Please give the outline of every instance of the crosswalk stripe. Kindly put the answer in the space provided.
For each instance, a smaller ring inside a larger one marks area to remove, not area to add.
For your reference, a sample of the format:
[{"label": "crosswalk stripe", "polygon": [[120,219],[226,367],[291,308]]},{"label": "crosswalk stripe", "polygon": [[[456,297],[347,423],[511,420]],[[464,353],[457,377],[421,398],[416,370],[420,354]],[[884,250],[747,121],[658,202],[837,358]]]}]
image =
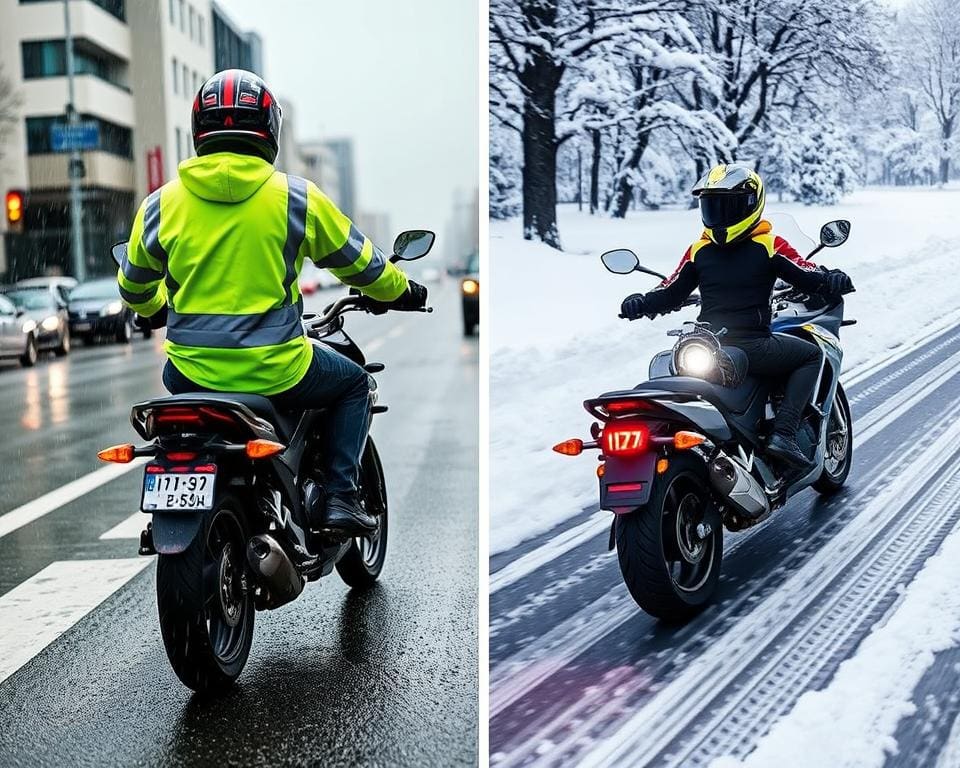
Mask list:
[{"label": "crosswalk stripe", "polygon": [[0,516],[0,538],[79,498],[84,495],[142,465],[147,459],[139,458],[128,464],[110,464],[79,478]]},{"label": "crosswalk stripe", "polygon": [[129,517],[125,519],[99,536],[99,540],[122,539],[139,539],[140,533],[146,526],[148,518],[143,512],[135,512]]},{"label": "crosswalk stripe", "polygon": [[0,677],[0,683],[33,658],[152,562],[146,558],[58,561],[51,564],[32,577],[0,597]]}]

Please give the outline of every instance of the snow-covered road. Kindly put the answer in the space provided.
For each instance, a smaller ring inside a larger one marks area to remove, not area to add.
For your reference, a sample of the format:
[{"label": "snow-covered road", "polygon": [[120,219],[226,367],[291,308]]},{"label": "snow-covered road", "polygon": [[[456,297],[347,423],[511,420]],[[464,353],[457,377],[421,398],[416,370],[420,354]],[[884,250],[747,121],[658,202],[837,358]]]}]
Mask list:
[{"label": "snow-covered road", "polygon": [[[493,592],[491,599],[491,752],[493,765],[712,765],[725,766],[747,757],[747,764],[855,766],[934,765],[960,712],[960,667],[956,663],[960,610],[955,588],[960,515],[960,370],[951,358],[960,353],[960,328],[954,326],[861,376],[849,389],[857,425],[855,464],[847,490],[827,501],[805,491],[761,527],[727,537],[724,572],[716,604],[690,624],[679,629],[660,625],[637,609],[621,583],[615,557],[607,551],[608,527],[595,522],[592,535]],[[547,534],[494,558],[493,575],[521,558],[555,550],[552,542],[594,515],[590,507]],[[903,642],[905,628],[912,628],[911,642]]]}]

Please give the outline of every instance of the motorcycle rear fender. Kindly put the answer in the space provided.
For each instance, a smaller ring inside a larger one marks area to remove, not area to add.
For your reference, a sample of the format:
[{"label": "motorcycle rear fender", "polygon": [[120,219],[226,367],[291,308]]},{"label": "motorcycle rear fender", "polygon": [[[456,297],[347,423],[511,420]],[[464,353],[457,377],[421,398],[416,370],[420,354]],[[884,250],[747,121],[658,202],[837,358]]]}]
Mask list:
[{"label": "motorcycle rear fender", "polygon": [[157,553],[167,555],[182,553],[188,548],[201,530],[204,516],[203,512],[153,512],[152,535],[154,547]]},{"label": "motorcycle rear fender", "polygon": [[612,456],[605,458],[604,473],[600,480],[600,507],[616,514],[628,514],[648,501],[655,475],[655,468],[657,456],[654,452],[646,452],[635,456],[619,457]]}]

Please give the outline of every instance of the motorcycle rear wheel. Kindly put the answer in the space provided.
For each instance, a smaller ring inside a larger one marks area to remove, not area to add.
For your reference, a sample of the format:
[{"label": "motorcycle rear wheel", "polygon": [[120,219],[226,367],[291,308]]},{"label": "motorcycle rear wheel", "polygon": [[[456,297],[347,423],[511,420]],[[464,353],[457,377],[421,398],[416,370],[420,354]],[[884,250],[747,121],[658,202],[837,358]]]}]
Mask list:
[{"label": "motorcycle rear wheel", "polygon": [[170,664],[179,679],[188,687],[200,693],[222,692],[231,686],[245,666],[252,644],[255,612],[252,591],[246,588],[245,557],[247,535],[239,511],[241,507],[236,497],[225,495],[218,500],[213,510],[206,514],[201,530],[188,548],[180,554],[157,556],[157,595],[161,634]]},{"label": "motorcycle rear wheel", "polygon": [[335,566],[343,581],[352,588],[359,589],[370,588],[380,576],[386,557],[388,534],[388,516],[385,480],[379,456],[372,439],[369,438],[361,460],[359,494],[366,510],[378,519],[378,527],[375,532],[366,536],[353,538],[347,551]]},{"label": "motorcycle rear wheel", "polygon": [[656,477],[648,503],[633,513],[616,517],[615,532],[619,565],[623,579],[632,597],[645,612],[670,623],[687,622],[708,604],[716,590],[722,562],[723,532],[720,525],[701,540],[696,533],[697,524],[702,522],[711,500],[703,463],[695,457],[679,454],[671,456],[668,471]]}]

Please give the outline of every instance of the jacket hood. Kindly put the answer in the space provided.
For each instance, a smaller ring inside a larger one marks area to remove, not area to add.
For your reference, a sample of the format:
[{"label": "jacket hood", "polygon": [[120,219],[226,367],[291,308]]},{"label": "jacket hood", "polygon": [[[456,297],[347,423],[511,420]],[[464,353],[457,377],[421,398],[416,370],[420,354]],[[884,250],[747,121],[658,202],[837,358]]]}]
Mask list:
[{"label": "jacket hood", "polygon": [[190,192],[203,199],[216,202],[233,203],[244,201],[253,195],[275,172],[274,167],[263,158],[226,152],[194,157],[183,162],[178,167],[178,174],[181,181]]}]

